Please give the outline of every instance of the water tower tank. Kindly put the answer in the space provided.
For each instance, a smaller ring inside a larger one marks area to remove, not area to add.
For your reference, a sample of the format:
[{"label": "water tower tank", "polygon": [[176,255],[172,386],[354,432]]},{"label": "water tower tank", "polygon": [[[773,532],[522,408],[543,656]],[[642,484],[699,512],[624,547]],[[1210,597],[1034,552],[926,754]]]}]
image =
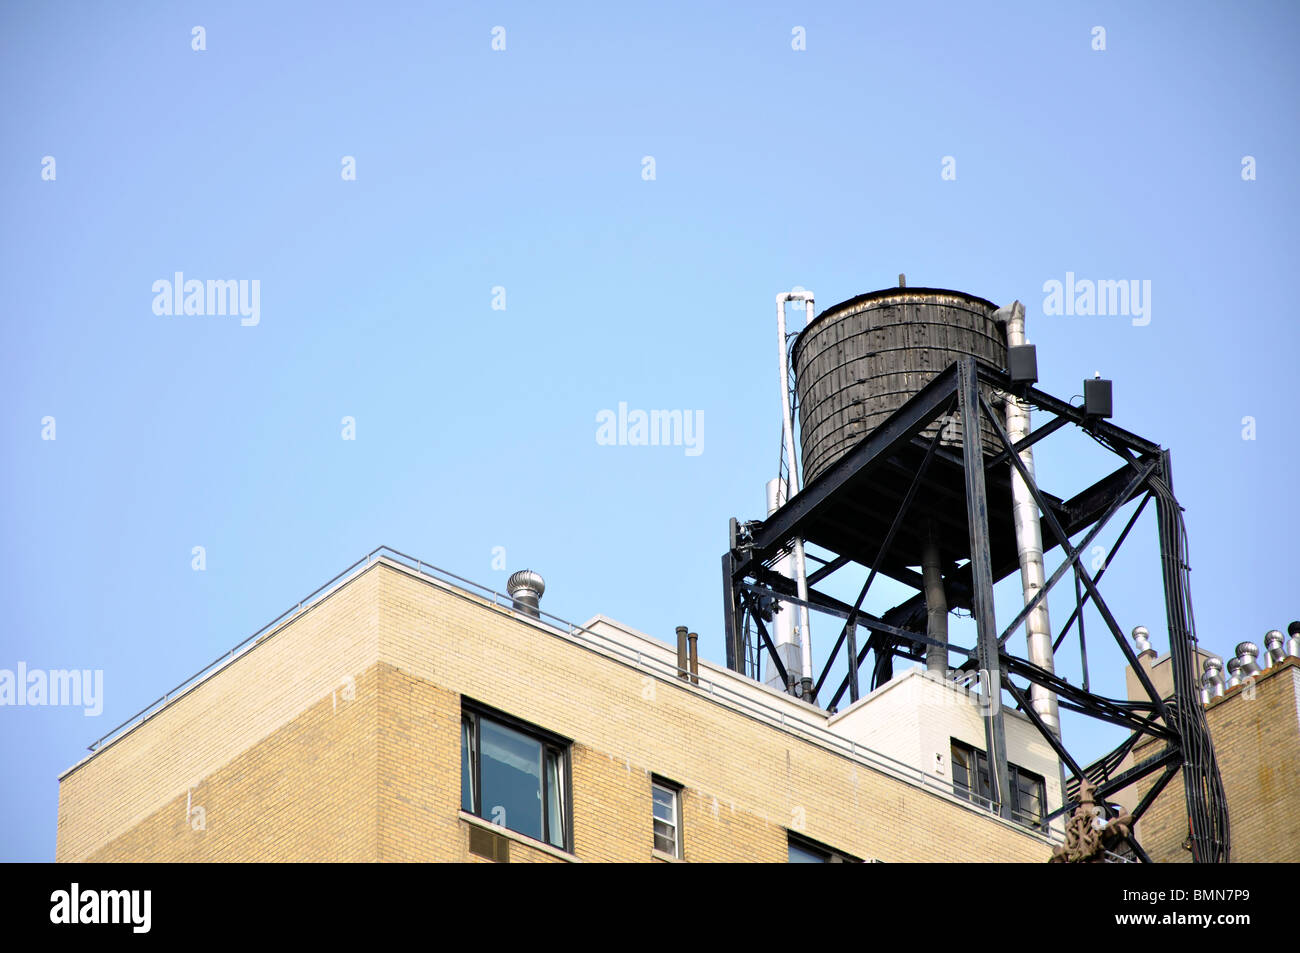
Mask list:
[{"label": "water tower tank", "polygon": [[[811,482],[960,356],[972,356],[1001,370],[1006,367],[1007,347],[1004,326],[993,317],[997,307],[987,300],[957,291],[921,288],[893,288],[864,294],[826,309],[799,334],[792,349],[799,409],[804,483]],[[1003,447],[986,420],[981,436],[986,454],[997,454]],[[961,423],[955,422],[943,438],[944,445],[961,446]],[[984,395],[998,411],[1002,405],[987,389]],[[931,438],[939,425],[934,423],[922,433]]]}]

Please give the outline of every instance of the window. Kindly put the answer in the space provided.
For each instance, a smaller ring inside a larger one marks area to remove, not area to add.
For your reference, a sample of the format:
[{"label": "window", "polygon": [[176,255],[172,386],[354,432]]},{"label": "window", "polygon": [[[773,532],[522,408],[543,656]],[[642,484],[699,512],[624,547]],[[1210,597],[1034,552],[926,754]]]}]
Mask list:
[{"label": "window", "polygon": [[788,833],[788,862],[793,863],[861,863],[859,859],[846,854],[807,838],[802,837],[793,833]]},{"label": "window", "polygon": [[[954,793],[989,805],[991,790],[987,757],[984,752],[953,739],[951,743],[951,758]],[[1017,822],[1037,827],[1041,826],[1045,810],[1045,783],[1043,778],[1016,765],[1008,763],[1012,816]]]},{"label": "window", "polygon": [[462,713],[462,810],[563,850],[570,850],[569,825],[570,811],[568,742],[502,714],[467,706]]},{"label": "window", "polygon": [[655,777],[652,781],[652,804],[654,849],[677,858],[682,858],[680,823],[681,787]]}]

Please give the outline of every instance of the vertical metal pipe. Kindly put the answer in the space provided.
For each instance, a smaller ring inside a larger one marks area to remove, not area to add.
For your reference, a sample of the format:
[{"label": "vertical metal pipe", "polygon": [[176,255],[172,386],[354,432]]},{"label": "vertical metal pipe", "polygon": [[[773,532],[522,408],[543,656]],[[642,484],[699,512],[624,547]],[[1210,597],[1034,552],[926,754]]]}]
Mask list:
[{"label": "vertical metal pipe", "polygon": [[[774,615],[772,625],[772,638],[778,654],[789,675],[801,683],[801,648],[798,637],[797,612],[792,605],[786,604]],[[774,478],[766,484],[767,504],[767,515],[770,516],[786,503],[784,482],[779,478]],[[773,571],[795,582],[797,575],[792,554],[787,553],[779,557],[773,565]],[[781,691],[790,691],[790,686],[785,683],[775,665],[769,664],[765,669],[764,684]]]},{"label": "vertical metal pipe", "polygon": [[927,530],[927,538],[922,554],[922,572],[927,612],[927,633],[931,639],[942,642],[945,648],[929,645],[926,650],[926,666],[928,671],[947,677],[948,671],[948,607],[942,579],[939,547],[932,524]]},{"label": "vertical metal pipe", "polygon": [[681,678],[686,678],[689,668],[687,643],[688,631],[686,626],[676,626],[677,646],[677,675]]},{"label": "vertical metal pipe", "polygon": [[[1040,516],[1031,491],[1017,469],[1013,467],[1011,477],[1013,511],[1024,601],[1028,605],[1045,586],[1046,578]],[[1053,634],[1047,602],[1044,598],[1025,620],[1029,662],[1054,674]],[[1030,701],[1043,722],[1059,737],[1060,725],[1057,695],[1046,688],[1033,682],[1030,686]],[[1005,420],[1008,436],[1014,444],[1030,432],[1030,416],[1028,408],[1012,395],[1007,395],[1005,407]],[[1005,319],[1008,348],[1026,343],[1024,307],[1018,300],[997,311]],[[1031,478],[1035,473],[1032,448],[1027,448],[1018,455]]]},{"label": "vertical metal pipe", "polygon": [[687,637],[688,639],[688,648],[690,681],[694,684],[699,684],[698,669],[698,634],[694,632],[690,632]]},{"label": "vertical metal pipe", "polygon": [[[788,300],[804,300],[806,304],[807,321],[812,322],[814,304],[812,292],[779,293],[776,298],[778,331],[780,394],[781,398],[783,443],[788,470],[788,499],[799,493],[798,461],[794,450],[793,429],[788,382],[789,376],[786,334],[785,305]],[[799,607],[799,639],[802,647],[800,676],[803,697],[811,702],[812,686],[811,636],[807,605],[808,591],[803,539],[796,538],[793,543],[798,598],[805,604]]]}]

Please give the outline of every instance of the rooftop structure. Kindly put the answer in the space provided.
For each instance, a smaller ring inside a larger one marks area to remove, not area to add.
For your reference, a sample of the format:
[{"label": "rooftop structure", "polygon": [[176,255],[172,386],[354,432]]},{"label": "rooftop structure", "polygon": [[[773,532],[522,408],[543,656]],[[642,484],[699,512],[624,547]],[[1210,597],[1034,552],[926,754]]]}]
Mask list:
[{"label": "rooftop structure", "polygon": [[[899,729],[892,738],[873,733],[872,706],[894,707],[909,678],[835,716],[704,659],[682,669],[674,646],[599,615],[572,625],[387,548],[381,547],[213,666],[95,744],[93,752],[60,776],[58,860],[806,860],[1047,860],[1053,837],[1034,826],[1059,796],[1051,787],[1020,821],[1000,817],[967,786],[956,784],[948,761],[954,748],[977,755],[978,700],[917,675],[917,687],[959,724],[951,738]],[[1045,773],[1040,751],[1012,747],[1030,780]],[[945,761],[918,768],[912,757],[921,748]]]}]

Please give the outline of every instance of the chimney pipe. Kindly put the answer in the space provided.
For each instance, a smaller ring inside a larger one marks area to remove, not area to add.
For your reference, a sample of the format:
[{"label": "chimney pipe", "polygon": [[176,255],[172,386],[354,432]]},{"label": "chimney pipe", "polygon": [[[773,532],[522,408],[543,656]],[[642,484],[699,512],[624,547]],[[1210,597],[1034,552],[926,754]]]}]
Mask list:
[{"label": "chimney pipe", "polygon": [[1225,690],[1222,672],[1223,664],[1222,659],[1217,656],[1209,656],[1204,661],[1203,665],[1204,673],[1202,677],[1202,699],[1205,704],[1223,695]]},{"label": "chimney pipe", "polygon": [[[789,376],[785,313],[786,301],[803,300],[806,312],[806,326],[812,323],[814,316],[814,294],[810,291],[779,293],[776,298],[779,352],[779,371],[782,412],[783,451],[787,466],[787,488],[786,499],[791,499],[800,492],[798,461],[794,447],[793,422],[789,389]],[[792,546],[798,598],[805,604],[798,606],[799,623],[797,629],[801,652],[799,694],[804,700],[815,703],[813,692],[810,624],[808,608],[808,587],[804,546],[802,538],[796,536]]]},{"label": "chimney pipe", "polygon": [[540,618],[539,602],[545,590],[545,584],[542,577],[534,571],[525,569],[512,574],[507,581],[507,591],[511,598],[515,610],[536,618]]},{"label": "chimney pipe", "polygon": [[[771,624],[771,633],[774,645],[790,678],[797,684],[802,680],[802,658],[797,629],[798,609],[791,604],[785,603],[774,613]],[[784,481],[779,478],[773,478],[766,483],[767,516],[771,516],[787,502]],[[775,665],[765,658],[763,670],[765,684],[782,692],[792,692],[792,686],[783,681]],[[793,581],[797,578],[793,555],[788,553],[781,555],[771,566],[775,572]]]},{"label": "chimney pipe", "polygon": [[1158,657],[1158,653],[1152,646],[1150,642],[1148,629],[1143,626],[1137,626],[1132,631],[1132,635],[1139,659],[1146,658],[1153,660]]},{"label": "chimney pipe", "polygon": [[688,643],[690,682],[698,685],[699,681],[698,674],[698,634],[694,632],[690,632],[687,637]]},{"label": "chimney pipe", "polygon": [[[1043,542],[1038,508],[1031,492],[1017,469],[1012,468],[1011,476],[1013,512],[1024,602],[1030,603],[1046,585]],[[1053,635],[1047,603],[1045,598],[1026,618],[1025,623],[1029,661],[1050,673],[1054,673]],[[1031,682],[1030,701],[1042,721],[1059,737],[1060,725],[1057,695],[1045,687]],[[1011,442],[1018,442],[1030,432],[1030,416],[1028,407],[1012,395],[1007,395],[1005,403],[1006,429]],[[1024,305],[1017,301],[998,310],[996,315],[1005,321],[1008,348],[1026,344]],[[1032,449],[1025,449],[1018,455],[1031,479],[1035,472]]]},{"label": "chimney pipe", "polygon": [[948,673],[948,607],[942,578],[939,549],[932,524],[928,528],[926,541],[922,555],[922,571],[927,613],[927,634],[933,640],[943,643],[943,647],[926,645],[926,670],[946,678]]},{"label": "chimney pipe", "polygon": [[1259,647],[1254,643],[1248,641],[1240,643],[1236,646],[1236,652],[1240,665],[1240,669],[1243,679],[1259,674],[1261,669],[1256,660],[1259,654]]},{"label": "chimney pipe", "polygon": [[1230,690],[1243,684],[1243,680],[1241,676],[1241,663],[1239,659],[1235,657],[1228,659],[1226,666],[1228,673],[1228,678],[1225,686],[1225,690]]},{"label": "chimney pipe", "polygon": [[677,674],[679,678],[687,679],[689,671],[688,650],[687,646],[688,630],[687,626],[676,626],[677,642]]},{"label": "chimney pipe", "polygon": [[1270,630],[1265,637],[1266,652],[1271,666],[1281,663],[1286,658],[1285,638],[1280,630]]},{"label": "chimney pipe", "polygon": [[1289,624],[1288,631],[1289,637],[1286,643],[1286,655],[1292,657],[1300,657],[1300,621],[1294,621]]}]

